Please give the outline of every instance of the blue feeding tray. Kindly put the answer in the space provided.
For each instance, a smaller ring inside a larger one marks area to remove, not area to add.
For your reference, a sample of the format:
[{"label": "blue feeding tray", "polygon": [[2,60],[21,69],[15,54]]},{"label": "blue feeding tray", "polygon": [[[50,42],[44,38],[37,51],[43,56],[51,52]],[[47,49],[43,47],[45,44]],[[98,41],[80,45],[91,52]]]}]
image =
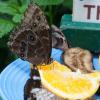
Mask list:
[{"label": "blue feeding tray", "polygon": [[[22,59],[18,59],[16,60],[6,67],[2,73],[1,72],[0,79],[0,96],[1,96],[3,100],[24,100],[23,96],[24,94],[23,92],[24,86],[26,82],[29,78],[30,70],[30,63],[26,61],[20,60]],[[52,49],[52,57],[53,59],[58,61],[61,62],[62,62],[61,58],[60,57],[63,51],[56,49]],[[94,57],[93,61],[95,69],[100,70],[100,65],[98,63],[98,57]],[[96,96],[97,100],[100,100],[100,96]]]}]

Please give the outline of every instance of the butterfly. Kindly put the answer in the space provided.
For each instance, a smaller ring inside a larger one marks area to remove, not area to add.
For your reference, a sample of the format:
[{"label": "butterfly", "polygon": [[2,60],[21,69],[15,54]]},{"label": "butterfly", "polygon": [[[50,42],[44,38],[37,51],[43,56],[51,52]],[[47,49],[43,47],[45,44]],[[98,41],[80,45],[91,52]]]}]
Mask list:
[{"label": "butterfly", "polygon": [[[57,97],[55,95],[50,93],[45,89],[42,88],[42,86],[40,76],[37,67],[39,65],[45,64],[49,64],[51,62],[51,58],[52,42],[52,32],[55,32],[55,28],[50,28],[50,27],[42,10],[35,4],[30,4],[25,12],[24,18],[23,19],[20,25],[15,28],[12,32],[10,36],[8,44],[11,51],[17,54],[22,60],[26,60],[33,64],[33,67],[31,68],[30,79],[28,79],[24,87],[24,100],[38,100],[38,99],[36,91],[39,90],[38,92],[41,93],[43,91],[45,91],[44,94],[47,94],[47,98],[44,95],[45,99],[46,100],[49,96],[50,98],[48,100],[54,100],[52,99]],[[39,100],[43,100],[44,100],[43,97],[40,99],[39,97]],[[59,99],[53,99],[56,100],[61,100]]]},{"label": "butterfly", "polygon": [[[38,70],[36,67],[38,65],[40,65],[44,63],[47,64],[49,63],[51,59],[50,60],[52,45],[52,40],[51,35],[50,28],[46,19],[43,12],[42,11],[36,4],[30,4],[25,12],[24,18],[21,23],[18,27],[14,29],[10,36],[10,38],[8,44],[12,52],[16,53],[21,59],[26,60],[33,64],[33,68],[31,70],[31,75],[32,84],[35,84],[33,85],[29,85],[31,82],[29,80],[31,79],[29,79],[24,88],[24,100],[28,100],[26,99],[30,98],[33,100],[37,99],[36,98],[31,96],[30,92],[33,87],[36,88],[41,88],[41,82]],[[38,77],[38,79],[34,79],[34,77]]]},{"label": "butterfly", "polygon": [[52,46],[52,42],[50,28],[43,13],[40,8],[36,5],[35,4],[31,4],[26,11],[24,16],[25,16],[20,25],[14,30],[13,31],[10,36],[10,38],[8,44],[11,50],[17,54],[18,56],[24,60],[28,60],[30,62],[34,65],[38,65],[40,64],[47,63],[45,64],[49,63],[50,59],[51,52]]},{"label": "butterfly", "polygon": [[68,44],[70,44],[68,40],[66,40],[66,38],[61,30],[62,29],[57,28],[57,27],[53,25],[51,26],[52,32],[52,47],[60,49],[64,51],[61,57],[62,57],[63,63],[64,64],[69,67],[72,71],[77,71],[79,69],[83,72],[87,73],[88,72],[92,72],[93,68],[92,59],[93,58],[91,52],[89,50],[83,49],[79,47],[70,47],[72,46]]}]

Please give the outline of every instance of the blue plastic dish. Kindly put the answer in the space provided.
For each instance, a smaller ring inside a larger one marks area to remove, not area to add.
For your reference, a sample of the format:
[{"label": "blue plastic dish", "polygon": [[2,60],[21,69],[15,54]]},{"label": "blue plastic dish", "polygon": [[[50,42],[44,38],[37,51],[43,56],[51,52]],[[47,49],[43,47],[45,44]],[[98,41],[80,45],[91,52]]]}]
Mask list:
[{"label": "blue plastic dish", "polygon": [[[23,97],[23,92],[24,86],[26,82],[29,78],[30,70],[29,62],[21,60],[22,59],[18,59],[16,60],[6,67],[2,73],[1,72],[0,79],[0,96],[1,96],[3,100],[24,100]],[[58,60],[56,61],[62,62],[60,57],[62,53],[63,52],[57,49],[52,49],[52,55],[53,59]],[[98,59],[96,56],[93,61],[95,69],[100,70],[100,65],[98,63]],[[100,97],[97,97],[98,100],[100,100]]]}]

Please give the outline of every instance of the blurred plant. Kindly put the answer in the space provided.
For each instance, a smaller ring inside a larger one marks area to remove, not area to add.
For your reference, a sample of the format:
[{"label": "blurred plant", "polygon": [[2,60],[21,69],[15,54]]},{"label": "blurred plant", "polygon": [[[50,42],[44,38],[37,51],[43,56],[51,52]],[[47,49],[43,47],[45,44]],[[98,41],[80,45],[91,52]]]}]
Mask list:
[{"label": "blurred plant", "polygon": [[28,4],[28,2],[27,2],[28,0],[24,0],[25,2],[23,3],[26,3],[22,5],[22,4],[21,0],[0,0],[0,72],[3,68],[3,67],[10,63],[13,59],[16,59],[16,56],[9,51],[7,44],[9,36],[10,31],[19,23],[20,23],[21,19],[23,18],[23,14]]},{"label": "blurred plant", "polygon": [[[6,0],[4,1],[5,0],[0,0],[0,37],[4,36],[6,34],[12,30],[14,26],[15,27],[19,22],[20,24],[22,17],[23,19],[23,14],[25,11],[30,1],[30,0]],[[35,3],[39,4],[38,5],[42,6],[43,10],[44,10],[46,15],[49,19],[49,23],[52,24],[53,22],[53,17],[54,13],[53,15],[54,12],[53,7],[54,5],[58,5],[64,3],[62,4],[66,6],[70,6],[70,5],[72,1],[73,0],[31,0],[32,1]]]},{"label": "blurred plant", "polygon": [[20,22],[23,17],[23,14],[26,8],[28,3],[22,5],[20,0],[9,0],[5,1],[0,1],[0,37],[2,37],[11,31],[13,28],[14,27]]},{"label": "blurred plant", "polygon": [[[13,59],[17,57],[13,56],[15,57],[10,56],[13,54],[9,53],[9,50],[7,46],[7,43],[9,36],[10,31],[18,24],[19,24],[24,16],[24,13],[30,2],[30,0],[0,0],[0,52],[1,52],[0,54],[2,54],[2,56],[0,56],[0,65],[5,66],[1,63],[4,59],[7,66],[8,63],[10,63],[8,59],[7,61],[8,57],[12,62],[11,58],[13,58]],[[44,11],[46,16],[47,16],[49,23],[49,24],[53,24],[54,23],[56,18],[54,18],[55,14],[55,9],[58,5],[63,4],[65,3],[63,2],[71,1],[69,0],[31,0],[32,2],[37,4],[41,6],[41,7]],[[7,53],[6,55],[9,55],[7,56],[5,56],[5,50]],[[67,5],[63,5],[65,6]]]}]

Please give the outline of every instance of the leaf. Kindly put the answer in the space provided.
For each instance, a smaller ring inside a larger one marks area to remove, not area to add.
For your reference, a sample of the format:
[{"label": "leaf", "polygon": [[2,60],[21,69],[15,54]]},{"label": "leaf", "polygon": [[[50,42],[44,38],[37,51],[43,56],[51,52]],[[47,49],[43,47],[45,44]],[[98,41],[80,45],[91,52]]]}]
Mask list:
[{"label": "leaf", "polygon": [[65,0],[33,0],[33,2],[38,4],[39,5],[45,6],[50,5],[56,5],[60,4]]},{"label": "leaf", "polygon": [[20,13],[23,14],[28,6],[29,5],[24,5],[20,7],[19,10]]},{"label": "leaf", "polygon": [[18,10],[13,7],[10,7],[12,6],[6,3],[0,2],[0,13],[11,14],[9,15],[14,15],[19,12],[18,11]]},{"label": "leaf", "polygon": [[23,17],[23,14],[15,14],[15,15],[12,20],[14,21],[12,22],[19,23],[20,23]]},{"label": "leaf", "polygon": [[0,19],[0,38],[12,30],[14,26],[14,24],[10,21],[2,19]]},{"label": "leaf", "polygon": [[22,0],[22,4],[25,5],[29,5],[31,0]]},{"label": "leaf", "polygon": [[[19,4],[18,0],[5,0],[5,3],[10,4],[16,6],[14,5],[19,6]],[[2,0],[2,1],[3,1],[4,0]]]}]

